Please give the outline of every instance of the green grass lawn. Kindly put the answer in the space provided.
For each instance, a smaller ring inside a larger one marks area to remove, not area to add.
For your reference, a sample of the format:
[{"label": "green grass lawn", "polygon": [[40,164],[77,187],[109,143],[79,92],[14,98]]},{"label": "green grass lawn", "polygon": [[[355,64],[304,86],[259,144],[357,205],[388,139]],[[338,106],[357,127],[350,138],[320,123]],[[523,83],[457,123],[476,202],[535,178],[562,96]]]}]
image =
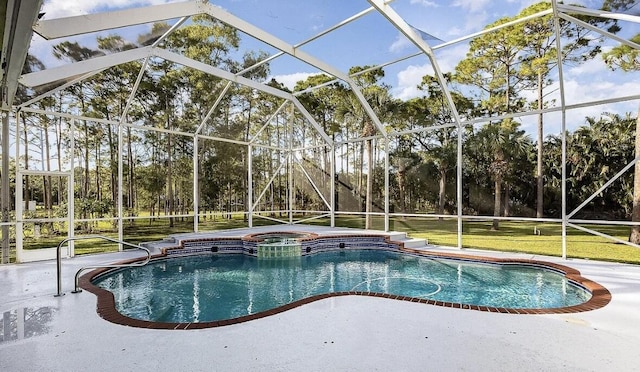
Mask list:
[{"label": "green grass lawn", "polygon": [[[514,221],[504,221],[500,223],[500,229],[496,231],[491,231],[491,222],[464,221],[462,245],[466,248],[475,248],[511,252],[518,252],[554,256],[562,256],[562,226],[558,223],[541,223]],[[640,249],[622,244],[572,228],[567,228],[567,257],[633,263],[640,264]],[[457,246],[457,225],[455,219],[440,221],[434,220],[417,222],[396,221],[394,230],[407,232],[412,236],[426,239],[433,244],[451,246]],[[629,228],[624,226],[600,225],[592,225],[584,227],[624,240],[628,238]],[[534,235],[534,227],[541,231],[541,235]]]},{"label": "green grass lawn", "polygon": [[[562,256],[562,227],[560,223],[540,223],[516,221],[501,221],[499,231],[491,231],[491,221],[463,221],[463,247],[510,252],[517,252],[553,256]],[[567,257],[579,258],[640,264],[640,249],[635,248],[568,227],[567,232]],[[390,221],[390,230],[405,232],[411,237],[427,239],[430,244],[449,246],[457,246],[457,222],[455,218],[444,219],[440,221],[436,218],[395,218]],[[628,239],[629,227],[608,225],[591,225],[586,227],[623,240]],[[364,227],[364,218],[360,216],[336,218],[336,225],[347,227]],[[384,220],[380,218],[375,218],[373,222],[373,229],[384,229]],[[541,235],[533,235],[534,227],[541,231]]]},{"label": "green grass lawn", "polygon": [[[561,223],[545,223],[502,221],[498,231],[491,231],[491,222],[463,221],[463,247],[512,252],[518,252],[554,256],[562,256],[561,230]],[[640,250],[574,229],[567,229],[567,256],[570,257],[640,264]],[[412,237],[426,239],[432,244],[450,246],[457,246],[457,225],[454,217],[440,221],[436,218],[408,218],[395,218],[390,221],[390,230],[405,232]],[[193,218],[176,218],[173,227],[169,227],[169,219],[140,219],[124,222],[124,240],[135,244],[148,241],[161,240],[169,235],[193,231]],[[219,216],[202,220],[199,224],[200,231],[211,231],[244,227],[248,227],[241,214],[236,214],[230,219]],[[75,242],[76,254],[98,253],[118,250],[116,244],[100,240],[83,240]],[[60,235],[35,238],[26,236],[24,240],[24,249],[37,249],[47,247],[54,247],[63,240],[66,233],[61,232]],[[587,227],[624,240],[628,237],[629,227],[592,225]],[[362,228],[365,220],[363,216],[341,216],[336,216],[336,226]],[[102,221],[94,225],[92,233],[117,238],[117,229],[112,227],[111,223]],[[253,217],[254,226],[271,225],[276,223],[264,219]],[[384,219],[376,216],[373,221],[373,229],[384,229]],[[329,225],[329,218],[309,221],[310,224]],[[541,235],[533,235],[534,227],[541,231]],[[78,231],[75,235],[89,235]]]}]

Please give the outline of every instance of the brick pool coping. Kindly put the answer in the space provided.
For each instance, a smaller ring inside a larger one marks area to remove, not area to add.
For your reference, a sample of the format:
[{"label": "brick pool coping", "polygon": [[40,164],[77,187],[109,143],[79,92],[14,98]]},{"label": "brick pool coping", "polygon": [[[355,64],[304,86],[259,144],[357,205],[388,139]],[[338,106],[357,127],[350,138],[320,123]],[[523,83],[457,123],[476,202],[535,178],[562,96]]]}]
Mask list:
[{"label": "brick pool coping", "polygon": [[[397,242],[400,252],[414,254],[426,257],[431,257],[500,264],[530,265],[549,269],[561,273],[568,279],[589,291],[593,295],[587,302],[577,305],[558,308],[536,309],[527,309],[492,307],[448,302],[397,295],[373,292],[353,291],[345,291],[316,295],[295,301],[276,308],[261,312],[230,319],[215,321],[191,323],[193,322],[178,323],[146,321],[128,317],[117,312],[113,293],[92,284],[92,279],[114,268],[102,268],[94,270],[80,277],[78,282],[79,286],[97,296],[97,313],[104,319],[113,323],[127,326],[151,329],[200,329],[217,327],[241,323],[277,314],[316,301],[332,297],[349,296],[364,296],[385,298],[452,308],[501,313],[516,314],[565,314],[589,311],[605,307],[611,300],[611,293],[604,287],[598,283],[583,277],[578,270],[563,265],[537,260],[513,259],[504,259],[463,254],[435,252],[421,249],[404,248],[402,242]],[[348,237],[385,237],[382,235],[360,234]],[[142,261],[143,257],[116,263],[127,264]],[[152,259],[164,258],[168,256],[165,250],[162,254],[154,255]]]}]

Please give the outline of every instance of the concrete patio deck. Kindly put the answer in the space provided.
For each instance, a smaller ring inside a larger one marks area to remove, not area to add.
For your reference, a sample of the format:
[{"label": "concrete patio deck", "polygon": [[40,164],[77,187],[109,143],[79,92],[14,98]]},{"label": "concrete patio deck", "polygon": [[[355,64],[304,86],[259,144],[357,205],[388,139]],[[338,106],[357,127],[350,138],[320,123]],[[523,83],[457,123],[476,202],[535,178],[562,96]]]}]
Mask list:
[{"label": "concrete patio deck", "polygon": [[[562,260],[558,258],[481,251],[465,249],[466,254],[533,259],[558,263],[577,269],[586,277],[602,284],[612,293],[612,301],[603,308],[588,312],[558,315],[517,315],[454,309],[380,298],[353,296],[331,298],[311,303],[273,316],[224,327],[183,331],[142,329],[111,324],[96,314],[96,297],[87,291],[72,295],[74,273],[79,267],[125,260],[141,254],[133,251],[79,257],[63,260],[63,288],[67,295],[56,297],[56,262],[52,261],[0,266],[0,313],[4,313],[0,349],[0,371],[230,371],[489,371],[636,371],[640,363],[640,266],[581,260]],[[434,251],[459,252],[455,249],[429,246]],[[290,231],[289,226],[279,226],[277,230]]]}]

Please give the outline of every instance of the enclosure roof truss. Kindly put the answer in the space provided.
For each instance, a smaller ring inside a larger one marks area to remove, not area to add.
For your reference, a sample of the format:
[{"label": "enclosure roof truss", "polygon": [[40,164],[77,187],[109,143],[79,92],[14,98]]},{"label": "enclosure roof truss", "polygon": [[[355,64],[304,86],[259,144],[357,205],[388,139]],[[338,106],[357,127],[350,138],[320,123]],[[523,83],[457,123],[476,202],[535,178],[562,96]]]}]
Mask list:
[{"label": "enclosure roof truss", "polygon": [[[385,128],[356,84],[349,75],[330,65],[300,50],[299,46],[335,29],[369,12],[368,10],[348,19],[311,39],[296,46],[289,44],[216,6],[200,1],[188,1],[190,2],[172,3],[147,7],[144,12],[137,8],[117,11],[39,21],[34,27],[35,32],[47,39],[53,39],[113,29],[122,27],[202,14],[206,14],[275,48],[295,58],[347,83],[363,108],[380,133],[385,134]],[[88,74],[112,66],[148,57],[155,56],[181,64],[291,101],[319,133],[328,144],[331,140],[297,99],[289,93],[253,81],[231,73],[190,59],[157,47],[151,46],[117,53],[21,76],[20,82],[27,86],[37,86],[52,82],[74,78],[82,74]],[[242,72],[249,71],[250,67]]]}]

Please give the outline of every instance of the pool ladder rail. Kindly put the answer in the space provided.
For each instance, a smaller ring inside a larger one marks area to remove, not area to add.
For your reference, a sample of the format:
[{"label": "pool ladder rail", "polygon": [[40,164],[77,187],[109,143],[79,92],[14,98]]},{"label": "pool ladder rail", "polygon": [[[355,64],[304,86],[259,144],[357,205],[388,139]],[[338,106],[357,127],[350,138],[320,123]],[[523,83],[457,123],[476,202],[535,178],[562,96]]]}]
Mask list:
[{"label": "pool ladder rail", "polygon": [[95,265],[80,268],[76,273],[74,279],[74,289],[71,293],[78,293],[82,292],[78,285],[80,273],[88,269],[109,268],[117,268],[141,266],[147,265],[151,258],[151,253],[147,248],[120,240],[100,235],[89,235],[85,236],[70,237],[62,240],[58,245],[56,250],[57,270],[57,294],[53,295],[56,297],[63,296],[62,288],[61,263],[61,249],[64,244],[70,241],[94,239],[100,239],[124,245],[145,251],[147,256],[143,261],[126,264]]}]

